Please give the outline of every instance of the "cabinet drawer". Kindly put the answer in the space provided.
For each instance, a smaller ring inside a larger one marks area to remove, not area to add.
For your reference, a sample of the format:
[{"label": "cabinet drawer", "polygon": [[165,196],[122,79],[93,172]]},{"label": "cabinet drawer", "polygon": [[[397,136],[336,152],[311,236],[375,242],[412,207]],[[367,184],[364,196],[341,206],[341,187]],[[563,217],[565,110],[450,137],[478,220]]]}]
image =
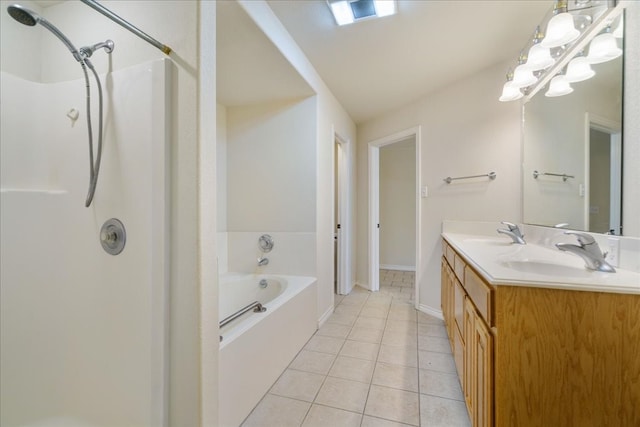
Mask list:
[{"label": "cabinet drawer", "polygon": [[451,266],[454,266],[454,259],[455,253],[452,247],[445,242],[444,243],[444,251],[443,253],[445,257]]},{"label": "cabinet drawer", "polygon": [[464,272],[466,265],[466,264],[463,260],[458,254],[454,254],[454,263],[453,265],[455,274],[458,279],[461,283],[464,283]]},{"label": "cabinet drawer", "polygon": [[492,290],[470,267],[466,266],[465,268],[464,281],[464,286],[470,298],[480,314],[489,326],[493,326],[492,309],[493,309],[492,298]]}]

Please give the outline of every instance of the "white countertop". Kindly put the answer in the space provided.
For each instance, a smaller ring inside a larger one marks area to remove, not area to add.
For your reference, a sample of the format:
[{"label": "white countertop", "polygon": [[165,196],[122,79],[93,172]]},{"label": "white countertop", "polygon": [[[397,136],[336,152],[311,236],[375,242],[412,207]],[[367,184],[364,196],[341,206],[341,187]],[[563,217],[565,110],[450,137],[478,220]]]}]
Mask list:
[{"label": "white countertop", "polygon": [[615,273],[608,273],[590,270],[586,268],[582,259],[576,255],[560,251],[554,246],[529,242],[525,245],[513,244],[510,238],[497,234],[493,236],[481,231],[477,234],[469,233],[469,229],[444,227],[442,237],[473,267],[493,286],[510,285],[573,290],[633,294],[640,294],[640,273],[617,267]]}]

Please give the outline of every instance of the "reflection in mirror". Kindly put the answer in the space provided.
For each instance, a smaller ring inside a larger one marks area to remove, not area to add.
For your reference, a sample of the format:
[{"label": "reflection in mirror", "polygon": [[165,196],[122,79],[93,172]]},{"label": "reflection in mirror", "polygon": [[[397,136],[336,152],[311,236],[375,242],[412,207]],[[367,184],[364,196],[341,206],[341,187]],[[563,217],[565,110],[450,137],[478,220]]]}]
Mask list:
[{"label": "reflection in mirror", "polygon": [[[556,226],[593,232],[621,234],[622,126],[623,58],[620,56],[612,60],[590,65],[596,75],[589,79],[571,83],[572,92],[563,96],[545,96],[546,89],[540,91],[523,107],[523,219],[525,223],[549,226]],[[622,47],[622,38],[616,38],[616,43]]]}]

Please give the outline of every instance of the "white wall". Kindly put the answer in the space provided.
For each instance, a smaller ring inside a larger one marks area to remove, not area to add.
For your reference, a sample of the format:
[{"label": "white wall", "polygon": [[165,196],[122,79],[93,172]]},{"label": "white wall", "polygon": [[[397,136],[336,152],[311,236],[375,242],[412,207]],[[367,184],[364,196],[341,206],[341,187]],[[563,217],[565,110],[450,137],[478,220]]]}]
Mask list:
[{"label": "white wall", "polygon": [[[417,126],[422,125],[421,168],[420,185],[429,187],[429,197],[420,199],[422,208],[420,245],[422,249],[422,271],[418,272],[420,305],[427,309],[440,310],[440,261],[441,253],[440,234],[442,219],[494,221],[506,220],[517,221],[521,218],[520,197],[520,109],[518,103],[501,103],[497,100],[503,81],[504,64],[500,64],[477,74],[473,77],[443,88],[393,113],[358,126],[358,216],[365,219],[368,214],[368,179],[367,148],[368,142]],[[358,228],[358,247],[357,280],[365,286],[368,284],[367,233],[367,221],[360,221]],[[481,179],[444,183],[443,178],[487,173],[491,171],[498,173],[496,180]]]},{"label": "white wall", "polygon": [[415,218],[416,214],[416,161],[415,138],[410,140],[396,143],[381,147],[379,159],[380,223],[380,262],[381,268],[385,268],[405,270],[415,270],[416,250],[415,244],[416,238]]},{"label": "white wall", "polygon": [[[318,313],[321,320],[333,311],[334,285],[333,275],[334,251],[334,217],[333,213],[334,193],[333,176],[335,131],[349,142],[350,161],[355,162],[355,150],[356,132],[355,125],[343,108],[336,100],[301,50],[279,21],[266,2],[253,0],[239,0],[240,4],[256,23],[272,41],[317,94],[317,144],[316,148],[317,162],[317,188],[316,192],[317,198],[316,231],[317,235],[316,266],[318,282]],[[355,231],[356,223],[354,214],[350,232],[351,242],[355,244]],[[355,188],[355,173],[351,182],[351,188]],[[353,203],[353,211],[355,215],[355,203]]]},{"label": "white wall", "polygon": [[[210,344],[199,336],[201,314],[199,310],[199,289],[215,286],[215,275],[208,273],[201,275],[198,262],[198,240],[201,236],[198,220],[198,164],[198,53],[199,3],[175,1],[102,1],[101,4],[173,48],[174,52],[171,57],[174,67],[172,87],[172,103],[170,164],[171,232],[169,238],[171,245],[170,360],[170,388],[169,416],[171,425],[195,425],[199,423],[201,406],[200,391],[201,374],[199,364],[201,347]],[[68,1],[41,10],[41,14],[80,46],[112,38],[117,46],[110,57],[98,51],[92,59],[99,74],[164,57],[163,53],[80,2]],[[40,26],[28,27],[6,22],[6,7],[13,2],[1,1],[2,69],[35,81],[54,82],[77,79],[82,76],[79,66],[59,40]],[[211,316],[217,320],[217,301],[210,301],[211,311],[202,313],[202,317]],[[207,29],[215,28],[215,15],[208,23]],[[213,186],[216,182],[204,182],[204,187]],[[42,41],[41,46],[33,46],[38,40]],[[19,2],[38,10],[27,2]],[[215,94],[208,99],[216,100]],[[217,334],[209,334],[214,339]]]}]

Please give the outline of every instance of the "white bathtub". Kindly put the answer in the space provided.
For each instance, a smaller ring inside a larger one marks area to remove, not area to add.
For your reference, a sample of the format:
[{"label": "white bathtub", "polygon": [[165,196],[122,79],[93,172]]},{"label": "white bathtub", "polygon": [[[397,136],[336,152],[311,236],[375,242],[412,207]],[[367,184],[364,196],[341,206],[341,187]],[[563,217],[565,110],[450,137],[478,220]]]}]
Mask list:
[{"label": "white bathtub", "polygon": [[[261,313],[249,312],[221,329],[220,333],[223,339],[220,343],[219,370],[219,415],[220,427],[238,427],[262,397],[269,389],[304,345],[317,329],[317,298],[316,279],[312,277],[276,275],[271,276],[228,274],[221,277],[219,288],[220,320],[232,314],[239,309],[257,300],[262,303],[267,310]],[[268,284],[264,290],[260,288],[259,283],[261,279],[266,279]]]}]

